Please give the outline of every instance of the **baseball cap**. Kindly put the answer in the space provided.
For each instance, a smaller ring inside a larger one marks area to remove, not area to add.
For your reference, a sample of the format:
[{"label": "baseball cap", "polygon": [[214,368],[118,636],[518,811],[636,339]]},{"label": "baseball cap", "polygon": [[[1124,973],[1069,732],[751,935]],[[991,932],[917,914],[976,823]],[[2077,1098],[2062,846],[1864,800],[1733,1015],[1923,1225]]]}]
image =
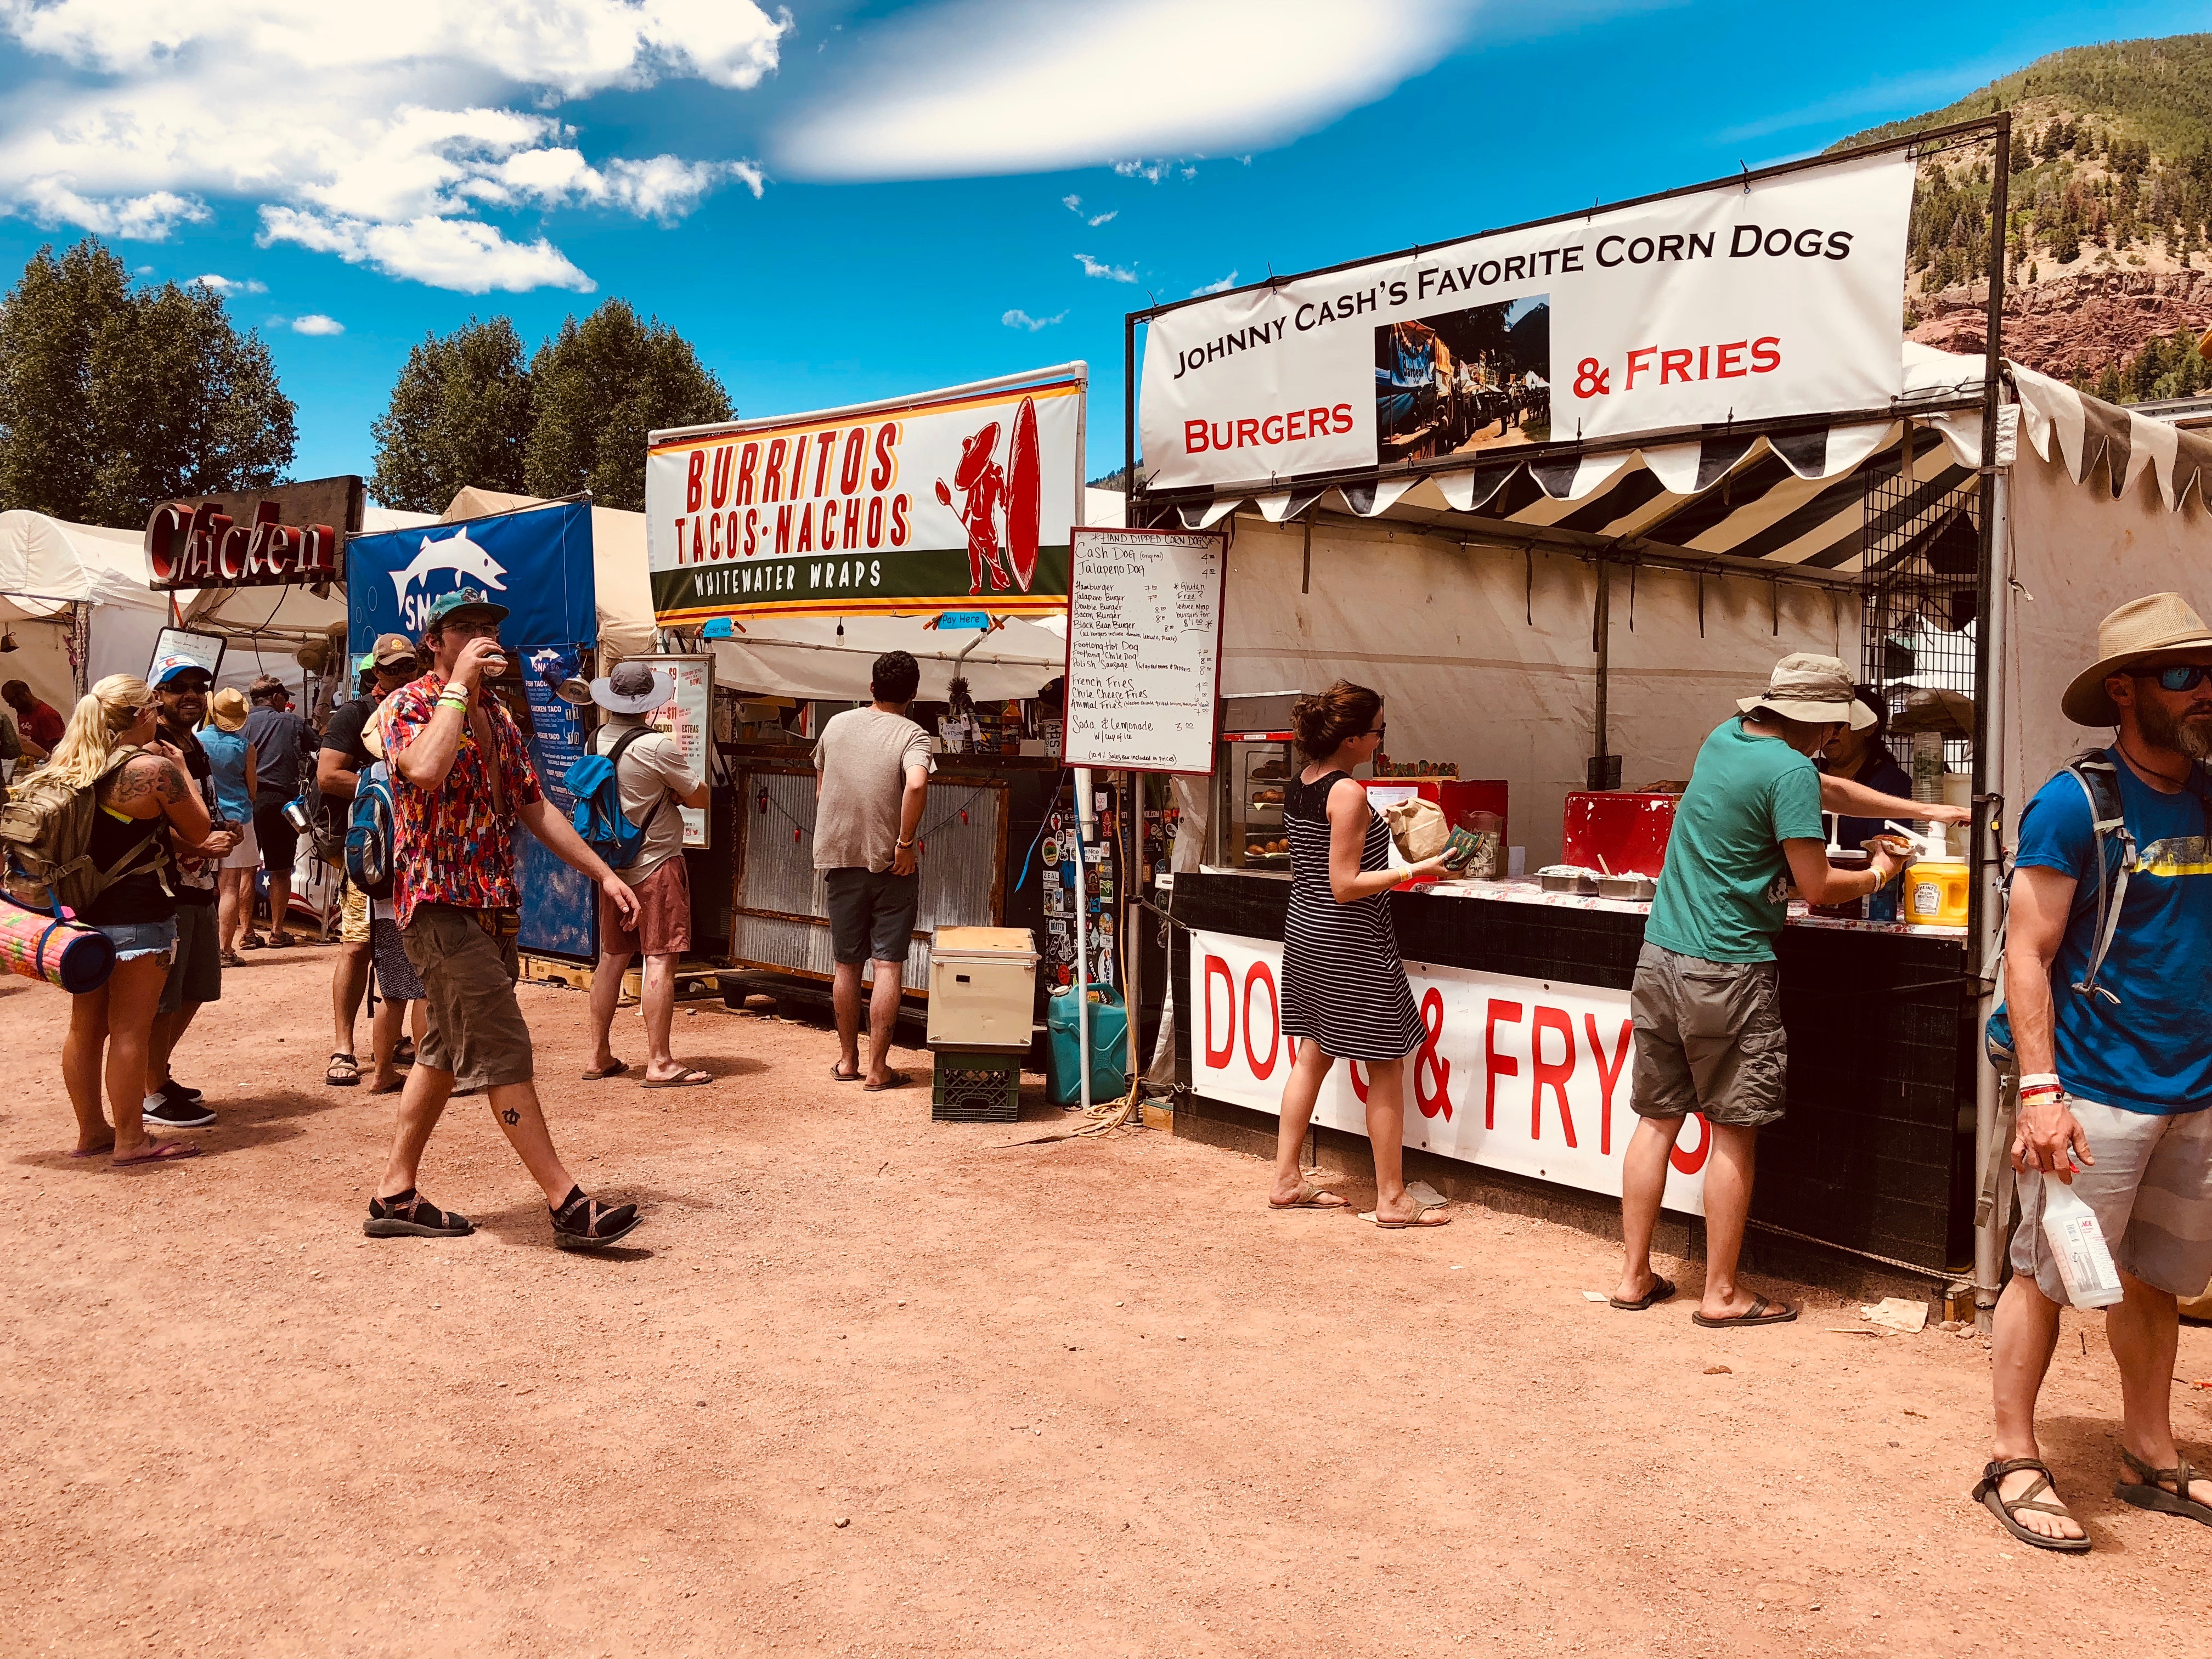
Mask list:
[{"label": "baseball cap", "polygon": [[213,678],[204,664],[190,656],[172,653],[163,654],[155,661],[149,677],[151,684],[158,689],[187,673],[197,673],[211,684]]},{"label": "baseball cap", "polygon": [[[491,601],[483,589],[472,586],[464,586],[440,597],[428,608],[427,621],[428,626],[435,627],[457,613],[465,611],[487,613],[493,622],[504,621],[510,613],[507,608]],[[380,649],[385,641],[379,640]]]},{"label": "baseball cap", "polygon": [[404,635],[394,633],[378,636],[362,666],[380,666],[388,668],[416,662],[419,659],[414,641]]}]

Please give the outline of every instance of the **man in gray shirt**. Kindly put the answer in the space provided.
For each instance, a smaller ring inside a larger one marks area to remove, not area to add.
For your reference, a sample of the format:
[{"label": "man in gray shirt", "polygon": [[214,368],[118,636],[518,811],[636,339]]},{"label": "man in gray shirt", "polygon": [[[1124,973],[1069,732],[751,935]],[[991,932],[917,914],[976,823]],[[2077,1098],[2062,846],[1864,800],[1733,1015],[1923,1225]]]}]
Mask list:
[{"label": "man in gray shirt", "polygon": [[873,987],[870,1006],[870,1060],[865,1086],[869,1091],[900,1087],[909,1079],[890,1067],[890,1047],[918,908],[917,835],[933,766],[927,734],[905,714],[919,685],[919,667],[910,653],[895,650],[877,658],[872,667],[872,704],[838,714],[826,724],[814,748],[817,802],[814,841],[815,867],[823,876],[836,966],[834,1003],[841,1052],[831,1074],[839,1082],[860,1079],[858,1044],[862,963],[873,961]]},{"label": "man in gray shirt", "polygon": [[678,1064],[672,1056],[671,1038],[677,968],[690,945],[690,904],[680,806],[704,807],[710,798],[708,780],[694,775],[674,739],[647,726],[650,714],[667,705],[673,695],[673,678],[643,658],[627,660],[590,684],[592,698],[608,714],[592,740],[592,752],[616,756],[615,776],[623,817],[645,830],[635,862],[616,872],[637,899],[638,921],[629,928],[603,893],[599,908],[600,954],[590,997],[596,1048],[586,1080],[599,1080],[623,1074],[628,1065],[611,1053],[611,1028],[618,1006],[623,979],[632,956],[643,953],[641,1004],[650,1051],[641,1085],[647,1088],[696,1086],[713,1081],[709,1073]]}]

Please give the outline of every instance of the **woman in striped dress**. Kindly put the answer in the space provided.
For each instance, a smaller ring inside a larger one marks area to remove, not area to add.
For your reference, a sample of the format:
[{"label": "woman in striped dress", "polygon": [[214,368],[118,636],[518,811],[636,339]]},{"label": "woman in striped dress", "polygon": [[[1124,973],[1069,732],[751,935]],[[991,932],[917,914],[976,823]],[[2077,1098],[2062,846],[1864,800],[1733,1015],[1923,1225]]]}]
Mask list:
[{"label": "woman in striped dress", "polygon": [[1389,830],[1349,771],[1370,759],[1383,741],[1382,699],[1374,690],[1341,681],[1295,705],[1291,719],[1306,766],[1285,788],[1284,822],[1291,856],[1291,886],[1284,938],[1281,993],[1283,1030],[1300,1041],[1283,1097],[1271,1207],[1344,1208],[1346,1202],[1301,1170],[1299,1156],[1320,1091],[1337,1058],[1358,1061],[1368,1070],[1366,1119],[1376,1174],[1376,1207],[1366,1216],[1384,1229],[1443,1224],[1450,1218],[1439,1206],[1425,1209],[1407,1192],[1402,1172],[1405,1059],[1425,1039],[1395,938],[1387,893],[1402,882],[1442,871],[1441,858],[1406,869],[1391,867]]}]

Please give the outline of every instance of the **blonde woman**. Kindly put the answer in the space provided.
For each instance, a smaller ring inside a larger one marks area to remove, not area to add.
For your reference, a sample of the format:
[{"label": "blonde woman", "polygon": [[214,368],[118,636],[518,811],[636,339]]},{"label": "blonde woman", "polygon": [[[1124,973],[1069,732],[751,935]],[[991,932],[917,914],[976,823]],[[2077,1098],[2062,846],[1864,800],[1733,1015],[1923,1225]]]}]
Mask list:
[{"label": "blonde woman", "polygon": [[[177,939],[176,903],[163,878],[171,832],[187,846],[198,846],[210,833],[210,823],[201,796],[175,761],[144,750],[155,734],[160,703],[145,682],[130,675],[103,678],[77,704],[47,767],[48,774],[77,787],[94,789],[97,805],[88,850],[97,866],[117,875],[79,914],[113,941],[118,959],[102,988],[74,996],[63,1068],[78,1128],[75,1157],[110,1153],[114,1166],[185,1158],[198,1152],[188,1143],[149,1140],[143,1120],[149,1034]],[[100,1093],[103,1069],[113,1125],[102,1112]]]}]

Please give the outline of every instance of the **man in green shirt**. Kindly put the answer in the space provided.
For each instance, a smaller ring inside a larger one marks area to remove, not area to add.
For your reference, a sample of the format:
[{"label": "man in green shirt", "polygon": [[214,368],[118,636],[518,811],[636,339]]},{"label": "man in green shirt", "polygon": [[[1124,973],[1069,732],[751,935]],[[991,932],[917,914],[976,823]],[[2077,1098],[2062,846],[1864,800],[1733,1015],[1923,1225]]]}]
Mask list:
[{"label": "man in green shirt", "polygon": [[1788,1322],[1797,1310],[1739,1286],[1735,1273],[1753,1184],[1757,1130],[1783,1115],[1787,1070],[1775,945],[1784,921],[1790,883],[1812,904],[1843,903],[1875,890],[1903,869],[1903,859],[1879,852],[1869,872],[1834,871],[1826,860],[1823,806],[1928,817],[1936,810],[1820,776],[1811,761],[1844,732],[1875,724],[1838,659],[1794,653],[1777,665],[1765,693],[1747,700],[1705,740],[1679,807],[1630,994],[1635,1045],[1632,1102],[1640,1121],[1625,1157],[1622,1205],[1627,1261],[1612,1305],[1637,1311],[1673,1295],[1676,1286],[1652,1271],[1649,1255],[1673,1148],[1687,1114],[1703,1114],[1712,1140],[1704,1182],[1708,1267],[1698,1325],[1727,1327]]}]

